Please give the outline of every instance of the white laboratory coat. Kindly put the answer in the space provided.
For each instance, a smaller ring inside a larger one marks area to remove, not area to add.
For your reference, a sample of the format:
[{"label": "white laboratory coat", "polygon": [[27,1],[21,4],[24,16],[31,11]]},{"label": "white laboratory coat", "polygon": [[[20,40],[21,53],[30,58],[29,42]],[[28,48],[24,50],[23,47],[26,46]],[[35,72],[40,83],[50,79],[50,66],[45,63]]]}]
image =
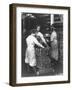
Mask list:
[{"label": "white laboratory coat", "polygon": [[54,30],[51,35],[51,39],[50,37],[51,41],[51,57],[56,60],[58,60],[58,45],[57,34]]},{"label": "white laboratory coat", "polygon": [[36,60],[35,51],[35,47],[34,49],[35,44],[38,45],[38,46],[43,48],[43,47],[34,36],[34,34],[29,35],[26,39],[27,47],[25,57],[25,63],[28,63],[31,67],[36,66]]}]

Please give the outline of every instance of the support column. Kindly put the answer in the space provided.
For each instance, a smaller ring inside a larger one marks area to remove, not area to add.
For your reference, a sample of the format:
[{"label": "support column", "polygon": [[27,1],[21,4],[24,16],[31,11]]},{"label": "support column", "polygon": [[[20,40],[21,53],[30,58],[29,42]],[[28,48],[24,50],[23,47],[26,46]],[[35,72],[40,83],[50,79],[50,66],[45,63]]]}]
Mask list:
[{"label": "support column", "polygon": [[55,15],[51,14],[51,26],[54,22],[54,16]]}]

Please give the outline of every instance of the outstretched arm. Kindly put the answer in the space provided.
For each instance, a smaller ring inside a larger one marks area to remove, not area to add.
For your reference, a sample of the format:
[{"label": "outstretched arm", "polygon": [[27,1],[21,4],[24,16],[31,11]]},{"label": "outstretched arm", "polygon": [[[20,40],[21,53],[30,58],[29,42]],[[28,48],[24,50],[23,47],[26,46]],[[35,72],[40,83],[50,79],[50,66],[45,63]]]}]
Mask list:
[{"label": "outstretched arm", "polygon": [[38,41],[35,37],[34,42],[35,44],[40,47],[44,48],[44,46],[38,42]]}]

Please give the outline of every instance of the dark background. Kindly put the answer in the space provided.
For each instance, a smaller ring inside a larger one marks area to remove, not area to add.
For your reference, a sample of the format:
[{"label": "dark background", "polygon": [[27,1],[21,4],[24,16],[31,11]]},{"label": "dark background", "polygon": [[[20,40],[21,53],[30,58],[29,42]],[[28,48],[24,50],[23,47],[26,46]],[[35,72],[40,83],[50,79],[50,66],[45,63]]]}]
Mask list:
[{"label": "dark background", "polygon": [[[37,14],[33,13],[31,14],[35,17],[34,18],[28,17],[30,16],[26,17],[27,13],[22,13],[21,20],[22,24],[21,22],[22,28],[22,34],[21,32],[22,36],[21,34],[22,38],[21,37],[22,44],[21,42],[22,46],[22,50],[21,48],[22,52],[21,56],[22,54],[22,60],[21,58],[22,62],[21,60],[22,64],[21,66],[22,69],[21,70],[22,72],[21,73],[22,77],[27,76],[34,76],[33,72],[31,71],[29,74],[26,69],[25,58],[26,43],[26,41],[25,40],[27,36],[28,36],[31,29],[36,28],[36,25],[40,25],[41,27],[40,32],[42,32],[44,34],[50,32],[50,28],[51,20],[50,21],[51,15],[49,14]],[[58,40],[58,44],[59,54],[59,58],[57,63],[55,67],[55,71],[56,70],[53,74],[53,72],[47,72],[47,74],[45,70],[44,69],[45,73],[44,71],[41,75],[54,75],[59,74],[63,72],[63,15],[55,14],[54,15],[54,24],[53,24],[56,29],[57,34],[58,38],[57,36]],[[47,28],[49,28],[48,32],[47,29]],[[44,61],[47,63],[47,60]]]}]

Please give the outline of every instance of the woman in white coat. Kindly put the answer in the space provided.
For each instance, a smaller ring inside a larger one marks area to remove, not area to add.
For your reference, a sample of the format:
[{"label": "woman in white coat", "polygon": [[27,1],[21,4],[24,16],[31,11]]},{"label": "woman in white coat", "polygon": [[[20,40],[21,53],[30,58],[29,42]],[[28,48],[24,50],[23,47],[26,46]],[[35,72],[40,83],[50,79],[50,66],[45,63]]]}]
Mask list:
[{"label": "woman in white coat", "polygon": [[46,45],[47,45],[46,41],[43,35],[40,31],[40,26],[37,26],[37,37],[40,37],[41,41]]},{"label": "woman in white coat", "polygon": [[35,46],[34,48],[35,44],[40,47],[43,48],[44,48],[44,46],[38,42],[38,41],[35,36],[37,34],[37,30],[35,29],[33,29],[32,32],[26,39],[27,46],[25,58],[25,62],[27,65],[28,63],[30,67],[31,66],[34,70],[36,74],[36,61],[35,48]]},{"label": "woman in white coat", "polygon": [[57,61],[58,61],[58,45],[57,34],[54,27],[52,25],[51,30],[52,28],[51,38],[50,36],[51,44],[51,58],[52,58]]}]

